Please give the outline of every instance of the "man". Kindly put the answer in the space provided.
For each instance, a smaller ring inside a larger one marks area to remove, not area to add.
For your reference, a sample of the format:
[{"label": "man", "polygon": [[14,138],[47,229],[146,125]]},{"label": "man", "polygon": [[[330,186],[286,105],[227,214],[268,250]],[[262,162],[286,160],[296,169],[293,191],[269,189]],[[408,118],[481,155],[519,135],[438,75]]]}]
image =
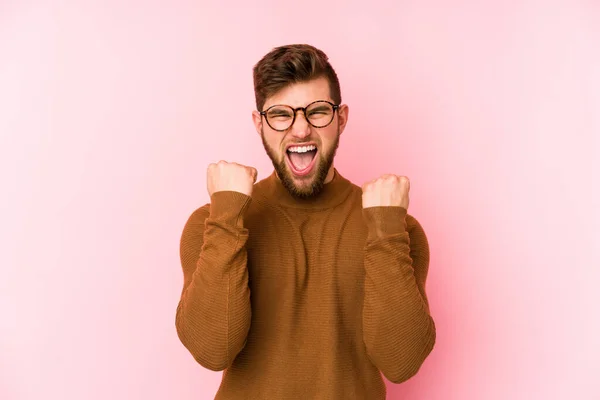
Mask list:
[{"label": "man", "polygon": [[334,168],[333,162],[340,137],[348,121],[349,107],[342,104],[338,78],[323,52],[308,45],[292,45],[275,48],[258,62],[253,70],[257,111],[252,112],[253,123],[276,170],[267,178],[256,183],[256,169],[223,161],[208,166],[207,186],[211,202],[192,212],[182,232],[180,252],[185,282],[175,318],[179,338],[201,366],[213,370],[225,370],[215,399],[385,399],[386,391],[382,375],[399,384],[415,375],[434,346],[436,333],[424,288],[430,259],[426,235],[417,220],[408,213],[410,181],[405,176],[384,175],[360,187],[351,183]]}]

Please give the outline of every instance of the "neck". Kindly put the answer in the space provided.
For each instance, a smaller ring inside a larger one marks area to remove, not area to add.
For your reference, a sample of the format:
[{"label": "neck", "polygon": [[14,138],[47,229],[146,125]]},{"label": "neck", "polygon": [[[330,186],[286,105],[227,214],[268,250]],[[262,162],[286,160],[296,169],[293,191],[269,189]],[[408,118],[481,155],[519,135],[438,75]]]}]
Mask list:
[{"label": "neck", "polygon": [[352,188],[352,184],[338,173],[332,166],[328,174],[322,191],[318,194],[312,197],[303,199],[292,196],[283,185],[275,170],[271,176],[265,180],[265,187],[264,198],[280,205],[294,208],[315,209],[324,209],[336,206],[342,202],[349,194]]},{"label": "neck", "polygon": [[327,184],[331,182],[332,181],[335,174],[335,172],[334,165],[332,164],[325,179],[324,183]]}]

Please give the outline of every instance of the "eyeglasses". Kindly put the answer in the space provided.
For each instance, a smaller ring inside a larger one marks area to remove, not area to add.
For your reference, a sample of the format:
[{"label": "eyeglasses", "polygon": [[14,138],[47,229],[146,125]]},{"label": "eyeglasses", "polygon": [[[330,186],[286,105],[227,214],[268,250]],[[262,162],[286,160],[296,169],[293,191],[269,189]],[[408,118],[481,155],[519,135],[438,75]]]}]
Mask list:
[{"label": "eyeglasses", "polygon": [[333,121],[335,112],[340,106],[325,100],[319,100],[309,104],[305,107],[301,107],[293,108],[287,105],[274,105],[259,114],[265,117],[268,125],[275,131],[284,131],[290,128],[295,121],[298,111],[302,110],[307,121],[311,125],[316,128],[322,128],[327,126]]}]

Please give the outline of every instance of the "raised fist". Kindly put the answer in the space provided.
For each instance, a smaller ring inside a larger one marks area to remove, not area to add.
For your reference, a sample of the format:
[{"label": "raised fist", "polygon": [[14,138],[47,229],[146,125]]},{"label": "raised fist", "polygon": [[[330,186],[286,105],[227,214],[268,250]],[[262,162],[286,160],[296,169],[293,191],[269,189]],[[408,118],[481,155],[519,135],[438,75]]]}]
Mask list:
[{"label": "raised fist", "polygon": [[236,191],[251,196],[253,186],[257,178],[257,170],[254,168],[235,163],[230,163],[222,160],[217,163],[210,163],[207,169],[207,189],[210,196],[215,192],[224,191]]},{"label": "raised fist", "polygon": [[382,206],[397,206],[402,207],[408,210],[409,202],[409,198],[410,182],[408,177],[390,174],[385,174],[378,178],[363,185],[363,194],[362,196],[363,208]]}]

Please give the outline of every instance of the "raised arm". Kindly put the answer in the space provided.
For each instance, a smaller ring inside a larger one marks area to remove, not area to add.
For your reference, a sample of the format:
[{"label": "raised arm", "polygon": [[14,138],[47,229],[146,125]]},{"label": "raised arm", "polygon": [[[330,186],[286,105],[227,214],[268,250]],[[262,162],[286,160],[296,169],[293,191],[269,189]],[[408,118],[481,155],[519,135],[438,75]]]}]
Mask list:
[{"label": "raised arm", "polygon": [[364,340],[369,357],[387,379],[395,383],[403,382],[416,374],[434,346],[436,335],[435,325],[430,313],[425,287],[429,263],[429,248],[427,239],[423,229],[416,219],[407,214],[407,209],[402,207],[372,207],[363,209],[363,214],[368,227],[368,236],[365,251],[364,263],[366,272],[363,317]]},{"label": "raised arm", "polygon": [[245,344],[251,321],[250,290],[248,286],[247,253],[245,246],[248,238],[248,231],[244,226],[244,214],[251,200],[251,195],[257,176],[256,168],[222,161],[211,163],[207,169],[207,189],[211,199],[211,203],[195,211],[187,221],[181,237],[180,252],[184,276],[183,290],[176,314],[176,327],[180,340],[200,364],[211,370],[224,370],[230,365]]},{"label": "raised arm", "polygon": [[250,292],[248,285],[247,256],[245,246],[248,236],[248,232],[243,223],[243,214],[251,200],[249,196],[233,191],[222,191],[213,194],[210,204],[196,210],[190,217],[184,227],[180,244],[180,254],[184,277],[183,291],[176,311],[176,326],[178,335],[182,343],[202,366],[215,371],[227,368],[244,346],[251,319]]}]

